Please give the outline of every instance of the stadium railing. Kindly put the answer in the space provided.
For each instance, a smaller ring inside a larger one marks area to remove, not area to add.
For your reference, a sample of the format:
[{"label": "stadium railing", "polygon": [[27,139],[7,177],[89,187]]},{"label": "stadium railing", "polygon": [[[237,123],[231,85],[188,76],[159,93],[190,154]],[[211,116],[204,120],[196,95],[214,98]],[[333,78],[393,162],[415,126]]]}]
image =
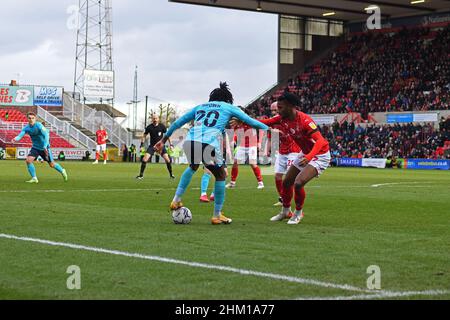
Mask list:
[{"label": "stadium railing", "polygon": [[[11,122],[7,122],[0,120],[0,141],[4,143],[5,145],[9,144],[12,138],[15,138],[9,133],[14,132],[20,132],[25,125],[27,125],[27,124]],[[20,147],[21,146],[27,146],[31,143],[29,142],[19,142],[17,143],[13,144]]]},{"label": "stadium railing", "polygon": [[55,128],[56,128],[55,132],[60,132],[67,135],[88,149],[93,150],[96,148],[96,142],[76,128],[69,123],[61,120],[56,117],[47,111],[40,107],[37,107],[37,116],[42,119],[50,125]]},{"label": "stadium railing", "polygon": [[71,96],[65,92],[64,97],[63,115],[67,118],[84,128],[90,131],[94,134],[98,129],[101,123],[106,129],[108,133],[110,142],[119,148],[122,144],[131,145],[131,134],[125,129],[113,118],[103,111],[98,111],[83,104],[76,100]]},{"label": "stadium railing", "polygon": [[[25,136],[22,141],[11,144],[11,140],[20,133],[20,131],[29,123],[19,122],[7,122],[0,119],[0,140],[6,145],[13,145],[17,147],[31,147],[31,140],[29,137]],[[63,133],[57,130],[51,125],[47,124],[46,127],[50,131],[51,135],[52,146],[70,148],[75,148],[64,135]]]},{"label": "stadium railing", "polygon": [[131,143],[131,134],[125,129],[113,118],[104,111],[97,111],[95,114],[95,119],[98,129],[98,124],[103,124],[108,133],[109,139],[113,144],[119,147],[123,144],[130,145]]}]

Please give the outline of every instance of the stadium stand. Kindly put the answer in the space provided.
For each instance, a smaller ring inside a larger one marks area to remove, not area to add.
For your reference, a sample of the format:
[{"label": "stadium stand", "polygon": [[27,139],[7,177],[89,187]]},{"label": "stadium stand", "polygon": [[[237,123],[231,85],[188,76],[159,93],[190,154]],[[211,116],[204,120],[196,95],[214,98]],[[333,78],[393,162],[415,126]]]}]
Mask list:
[{"label": "stadium stand", "polygon": [[392,126],[388,125],[357,125],[345,122],[341,124],[337,122],[329,126],[322,126],[321,131],[330,142],[333,158],[349,157],[358,158],[385,158],[389,157],[410,158],[450,159],[450,118],[445,120],[442,120],[438,129],[430,124],[397,124]]},{"label": "stadium stand", "polygon": [[13,109],[0,109],[0,120],[7,122],[12,122],[25,123],[27,122],[27,118],[24,114],[17,110]]},{"label": "stadium stand", "polygon": [[75,146],[70,143],[66,140],[55,133],[54,132],[50,132],[50,137],[51,147],[54,148],[75,148]]},{"label": "stadium stand", "polygon": [[[9,142],[20,133],[20,130],[10,130],[0,129],[0,137],[5,143],[6,147],[27,147],[27,148],[32,146],[31,140],[29,136],[26,136],[18,143],[13,144]],[[51,148],[76,148],[72,144],[55,133],[51,131],[50,136]]]},{"label": "stadium stand", "polygon": [[[26,115],[19,111],[15,109],[0,109],[0,140],[4,143],[1,144],[8,147],[31,147],[32,143],[30,138],[27,134],[19,143],[11,143],[10,141],[20,133],[20,128],[24,126],[28,122]],[[75,148],[75,146],[70,143],[66,140],[54,132],[50,132],[50,140],[52,148]],[[1,125],[2,122],[7,125]]]},{"label": "stadium stand", "polygon": [[312,114],[326,114],[356,112],[361,113],[363,119],[367,119],[370,112],[378,112],[444,110],[449,108],[450,94],[450,30],[450,25],[443,28],[419,28],[403,29],[396,33],[365,33],[352,36],[326,58],[318,63],[309,67],[301,74],[289,80],[288,86],[280,88],[276,93],[270,96],[264,96],[247,107],[254,116],[270,116],[269,106],[286,90],[298,94],[302,102],[302,111]]}]

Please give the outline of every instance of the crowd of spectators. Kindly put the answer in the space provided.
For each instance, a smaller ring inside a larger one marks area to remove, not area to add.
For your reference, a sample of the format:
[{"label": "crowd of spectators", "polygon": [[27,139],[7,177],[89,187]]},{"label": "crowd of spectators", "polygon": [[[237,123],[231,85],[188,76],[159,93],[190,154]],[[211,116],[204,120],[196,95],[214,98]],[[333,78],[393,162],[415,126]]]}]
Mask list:
[{"label": "crowd of spectators", "polygon": [[404,158],[450,159],[450,153],[444,149],[446,141],[450,141],[450,118],[444,120],[443,118],[440,123],[439,129],[437,129],[431,124],[415,124],[377,125],[371,125],[363,126],[345,122],[340,125],[337,121],[332,125],[321,127],[321,131],[330,143],[333,158],[340,158],[345,157],[352,158],[387,158],[391,157]]},{"label": "crowd of spectators", "polygon": [[[450,94],[450,27],[435,31],[426,28],[404,29],[394,34],[382,33],[368,33],[353,37],[316,66],[307,67],[306,72],[291,80],[285,89],[297,94],[300,98],[302,111],[312,114],[346,113],[351,111],[360,113],[365,120],[371,112],[381,112],[441,110],[449,108]],[[256,116],[268,116],[270,112],[270,104],[276,100],[276,94],[268,97],[264,97],[249,106],[249,110]]]}]

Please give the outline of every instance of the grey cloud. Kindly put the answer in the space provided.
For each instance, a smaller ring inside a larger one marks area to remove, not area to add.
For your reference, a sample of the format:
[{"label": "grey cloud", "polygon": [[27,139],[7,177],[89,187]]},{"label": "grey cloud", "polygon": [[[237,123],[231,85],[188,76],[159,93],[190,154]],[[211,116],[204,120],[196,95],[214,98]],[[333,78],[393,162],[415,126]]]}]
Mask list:
[{"label": "grey cloud", "polygon": [[[222,80],[230,82],[238,104],[244,104],[276,81],[276,39],[277,17],[272,15],[208,8],[170,3],[166,0],[113,0],[114,34],[114,57],[116,73],[117,98],[119,105],[131,99],[134,65],[139,65],[140,96],[148,95],[181,104],[203,103],[210,91]],[[2,3],[2,12],[15,12],[15,15],[3,15],[0,25],[3,30],[7,29],[6,40],[0,42],[0,59],[5,62],[0,68],[0,82],[9,82],[17,72],[23,72],[23,81],[30,83],[43,83],[64,85],[67,90],[72,90],[75,43],[75,31],[67,29],[66,22],[69,17],[65,10],[71,5],[78,4],[77,0],[15,0]]]}]

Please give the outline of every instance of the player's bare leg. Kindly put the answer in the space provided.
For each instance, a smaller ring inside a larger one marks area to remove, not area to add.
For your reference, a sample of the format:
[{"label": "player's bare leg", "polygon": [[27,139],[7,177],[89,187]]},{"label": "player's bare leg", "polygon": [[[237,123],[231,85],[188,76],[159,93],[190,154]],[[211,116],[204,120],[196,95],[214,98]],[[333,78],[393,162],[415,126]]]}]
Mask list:
[{"label": "player's bare leg", "polygon": [[271,218],[271,221],[275,222],[276,221],[281,221],[292,217],[291,208],[291,204],[293,196],[294,186],[296,178],[300,174],[300,170],[295,166],[291,166],[288,171],[283,181],[283,188],[282,192],[283,208],[279,214]]},{"label": "player's bare leg", "polygon": [[292,225],[299,224],[304,217],[303,210],[303,206],[306,194],[305,195],[304,188],[307,183],[319,175],[316,168],[310,165],[306,165],[303,169],[298,175],[295,180],[295,190],[298,195],[296,198],[296,210],[294,216],[289,220],[288,224]]},{"label": "player's bare leg", "polygon": [[34,184],[40,183],[39,182],[37,178],[36,173],[34,162],[36,158],[31,156],[28,156],[26,160],[26,163],[28,171],[31,177],[31,180],[27,181],[27,183]]},{"label": "player's bare leg", "polygon": [[175,176],[173,174],[171,160],[169,157],[170,156],[166,153],[162,156],[165,161],[168,171],[170,175],[171,180],[172,179],[175,179]]}]

